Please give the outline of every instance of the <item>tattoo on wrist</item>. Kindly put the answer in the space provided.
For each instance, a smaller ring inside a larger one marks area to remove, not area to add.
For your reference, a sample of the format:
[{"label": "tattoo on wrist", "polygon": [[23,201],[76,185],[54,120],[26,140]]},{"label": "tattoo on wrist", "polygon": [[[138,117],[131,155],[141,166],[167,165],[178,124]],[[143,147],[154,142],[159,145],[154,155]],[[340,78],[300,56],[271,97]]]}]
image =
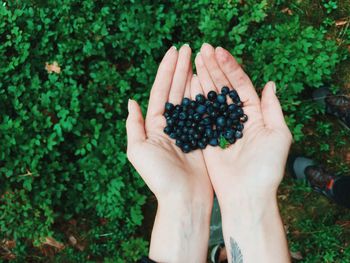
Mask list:
[{"label": "tattoo on wrist", "polygon": [[243,263],[243,257],[240,249],[236,241],[231,237],[230,238],[230,251],[232,263]]}]

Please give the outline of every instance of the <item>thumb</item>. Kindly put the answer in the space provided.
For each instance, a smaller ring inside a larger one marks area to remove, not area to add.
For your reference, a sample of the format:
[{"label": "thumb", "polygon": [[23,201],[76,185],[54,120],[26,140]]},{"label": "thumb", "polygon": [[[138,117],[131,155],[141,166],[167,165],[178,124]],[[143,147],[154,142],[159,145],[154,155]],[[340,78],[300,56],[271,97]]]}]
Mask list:
[{"label": "thumb", "polygon": [[276,95],[276,86],[274,82],[270,81],[265,85],[265,86],[262,93],[261,104],[261,108],[263,117],[265,124],[266,127],[272,129],[279,129],[283,128],[283,129],[287,128],[288,129],[286,124],[284,118],[280,103]]},{"label": "thumb", "polygon": [[128,150],[134,146],[132,145],[134,145],[143,141],[147,138],[146,137],[144,125],[144,121],[140,107],[136,101],[134,100],[129,99],[128,104],[128,110],[129,114],[127,119],[126,122],[127,138],[128,144]]}]

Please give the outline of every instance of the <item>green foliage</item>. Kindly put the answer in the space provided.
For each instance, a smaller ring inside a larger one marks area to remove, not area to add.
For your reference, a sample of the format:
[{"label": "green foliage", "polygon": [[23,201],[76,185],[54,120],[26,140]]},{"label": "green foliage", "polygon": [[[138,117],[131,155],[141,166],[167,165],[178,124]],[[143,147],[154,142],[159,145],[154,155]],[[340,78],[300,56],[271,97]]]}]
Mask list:
[{"label": "green foliage", "polygon": [[[267,80],[276,80],[278,87],[278,93],[296,140],[303,140],[303,127],[319,110],[314,105],[301,102],[303,92],[320,86],[331,79],[335,66],[343,56],[333,41],[325,39],[324,33],[321,29],[303,26],[297,16],[291,18],[283,16],[274,22],[267,19],[276,12],[277,7],[268,5],[267,1],[214,1],[204,0],[192,2],[180,1],[100,1],[90,0],[78,2],[70,0],[38,1],[0,1],[0,58],[0,240],[16,240],[16,247],[12,250],[18,262],[26,261],[33,256],[45,257],[34,248],[41,245],[43,238],[50,236],[68,246],[56,255],[57,260],[64,262],[78,262],[102,260],[109,262],[131,262],[146,252],[147,243],[135,234],[143,219],[141,208],[145,203],[147,191],[143,182],[128,163],[125,153],[126,148],[125,125],[127,98],[134,97],[145,109],[150,88],[162,55],[173,44],[188,43],[197,52],[204,41],[227,48],[242,61],[256,86],[261,87]],[[66,229],[72,219],[78,222],[75,231],[81,232],[81,237],[87,245],[82,252],[69,245]],[[54,65],[56,61],[61,73],[49,73],[44,65]],[[334,255],[326,246],[322,257],[330,260]],[[310,248],[317,245],[310,236]]]}]

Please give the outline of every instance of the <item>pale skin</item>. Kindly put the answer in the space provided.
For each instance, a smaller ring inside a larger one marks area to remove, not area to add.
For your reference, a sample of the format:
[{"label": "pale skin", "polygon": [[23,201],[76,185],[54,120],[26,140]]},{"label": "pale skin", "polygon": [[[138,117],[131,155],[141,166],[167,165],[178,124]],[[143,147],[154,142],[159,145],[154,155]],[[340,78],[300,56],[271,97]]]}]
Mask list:
[{"label": "pale skin", "polygon": [[[222,215],[223,231],[229,263],[241,253],[242,262],[284,262],[290,262],[286,239],[278,209],[276,197],[277,188],[282,179],[285,164],[292,138],[284,119],[280,104],[275,94],[273,82],[268,82],[263,91],[261,100],[257,94],[249,78],[229,52],[220,47],[215,49],[208,44],[204,44],[195,60],[197,75],[192,74],[190,58],[192,49],[185,45],[178,51],[171,47],[161,62],[152,88],[145,122],[138,104],[134,101],[129,101],[129,114],[127,122],[128,146],[128,155],[129,159],[158,200],[158,208],[151,240],[149,257],[158,262],[206,262],[210,217],[214,189],[220,204]],[[205,95],[211,90],[219,91],[223,85],[236,89],[243,103],[243,108],[249,119],[245,124],[244,137],[226,149],[208,146],[204,151],[198,150],[185,154],[176,146],[173,140],[163,133],[166,119],[162,116],[166,100],[178,105],[184,96],[193,98],[200,93]]]}]

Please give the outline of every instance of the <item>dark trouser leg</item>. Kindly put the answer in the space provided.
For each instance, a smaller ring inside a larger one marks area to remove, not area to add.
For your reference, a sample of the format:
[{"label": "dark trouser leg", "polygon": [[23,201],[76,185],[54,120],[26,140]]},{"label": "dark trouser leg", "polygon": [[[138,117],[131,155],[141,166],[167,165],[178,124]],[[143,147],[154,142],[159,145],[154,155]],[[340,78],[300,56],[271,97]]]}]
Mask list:
[{"label": "dark trouser leg", "polygon": [[334,197],[335,202],[348,208],[350,208],[350,176],[344,176],[335,180],[333,187],[333,191]]}]

